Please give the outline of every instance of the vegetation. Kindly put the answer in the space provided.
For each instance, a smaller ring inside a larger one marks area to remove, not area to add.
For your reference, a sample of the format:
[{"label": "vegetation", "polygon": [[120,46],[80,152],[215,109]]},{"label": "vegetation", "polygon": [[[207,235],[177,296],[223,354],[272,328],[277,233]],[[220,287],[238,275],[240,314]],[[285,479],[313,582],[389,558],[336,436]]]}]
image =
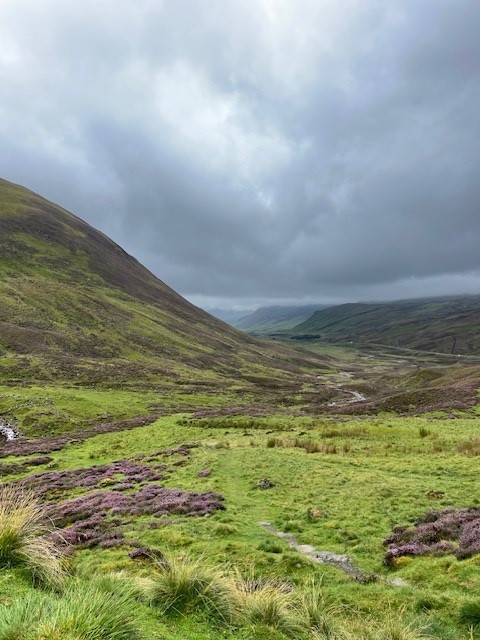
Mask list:
[{"label": "vegetation", "polygon": [[363,344],[378,344],[451,354],[479,354],[478,324],[480,319],[480,296],[458,296],[454,297],[397,301],[385,303],[350,303],[315,311],[311,317],[287,330],[292,336],[302,340],[321,339],[333,342]]},{"label": "vegetation", "polygon": [[451,640],[480,637],[478,602],[480,549],[479,500],[474,491],[478,473],[478,394],[480,371],[477,360],[380,348],[327,345],[312,341],[294,341],[295,347],[258,342],[194,309],[109,240],[72,215],[21,188],[2,182],[0,188],[0,419],[13,425],[22,437],[0,444],[0,640],[219,640],[223,639],[295,640]]},{"label": "vegetation", "polygon": [[32,578],[53,586],[59,586],[64,578],[64,570],[62,565],[60,552],[55,544],[47,535],[49,531],[47,518],[44,509],[38,501],[34,493],[25,491],[14,486],[7,486],[0,487],[0,567],[7,568],[19,566],[25,568]]},{"label": "vegetation", "polygon": [[131,593],[110,592],[94,584],[74,583],[63,592],[62,597],[40,593],[30,593],[24,598],[17,600],[0,614],[0,640],[138,640],[140,635],[134,623],[134,617],[131,607]]}]

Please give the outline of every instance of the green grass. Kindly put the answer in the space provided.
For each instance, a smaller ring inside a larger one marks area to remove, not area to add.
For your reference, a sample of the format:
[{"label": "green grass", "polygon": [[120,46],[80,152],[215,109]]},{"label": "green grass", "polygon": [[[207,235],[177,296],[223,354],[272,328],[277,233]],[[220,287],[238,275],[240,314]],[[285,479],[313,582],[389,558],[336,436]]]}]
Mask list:
[{"label": "green grass", "polygon": [[118,590],[114,592],[108,591],[94,583],[76,582],[71,585],[59,596],[32,592],[25,597],[14,602],[8,607],[0,611],[0,640],[86,640],[138,640],[141,636],[134,622],[134,614],[131,609],[132,593]]},{"label": "green grass", "polygon": [[[471,416],[454,420],[441,417],[403,418],[392,416],[334,421],[274,416],[254,420],[249,429],[236,428],[237,419],[217,421],[190,421],[175,416],[158,419],[154,424],[125,432],[99,435],[51,455],[61,470],[89,466],[185,443],[197,443],[186,466],[174,468],[165,485],[196,491],[217,491],[225,496],[226,511],[204,519],[173,516],[168,526],[151,529],[151,518],[141,518],[125,523],[125,535],[169,552],[207,558],[206,566],[253,570],[255,575],[292,581],[300,586],[313,576],[322,581],[322,592],[329,606],[342,608],[342,618],[353,613],[380,625],[385,611],[405,611],[412,617],[420,616],[433,630],[434,638],[450,640],[468,631],[459,610],[480,586],[478,556],[461,562],[452,556],[404,558],[395,570],[384,568],[382,540],[396,524],[407,524],[430,509],[476,505],[477,458],[459,451],[459,444],[477,433],[479,419]],[[332,567],[312,563],[258,525],[263,521],[270,521],[280,530],[292,532],[300,543],[350,555],[356,565],[367,573],[404,580],[408,586],[394,587],[380,581],[361,586]],[[77,552],[76,563],[80,571],[136,570],[124,550]],[[277,437],[290,438],[304,431],[311,441],[337,443],[337,454],[310,453],[299,447],[268,447],[269,431],[274,431]],[[257,486],[260,478],[269,478],[275,486],[262,492]],[[211,476],[199,479],[198,470],[210,468]],[[341,445],[349,441],[348,451]]]}]

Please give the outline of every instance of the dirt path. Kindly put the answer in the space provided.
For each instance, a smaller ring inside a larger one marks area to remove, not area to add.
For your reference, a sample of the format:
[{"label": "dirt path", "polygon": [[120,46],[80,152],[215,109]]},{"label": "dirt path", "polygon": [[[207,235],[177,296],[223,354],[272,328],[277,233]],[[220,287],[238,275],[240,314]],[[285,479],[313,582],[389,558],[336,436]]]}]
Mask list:
[{"label": "dirt path", "polygon": [[328,551],[318,551],[314,546],[308,545],[301,545],[292,534],[282,532],[274,527],[270,522],[259,522],[261,526],[274,535],[286,541],[291,548],[308,557],[313,561],[318,563],[331,565],[340,570],[358,582],[365,583],[382,580],[393,586],[399,587],[408,586],[406,582],[400,578],[391,579],[373,574],[367,574],[353,565],[352,561],[349,556]]}]

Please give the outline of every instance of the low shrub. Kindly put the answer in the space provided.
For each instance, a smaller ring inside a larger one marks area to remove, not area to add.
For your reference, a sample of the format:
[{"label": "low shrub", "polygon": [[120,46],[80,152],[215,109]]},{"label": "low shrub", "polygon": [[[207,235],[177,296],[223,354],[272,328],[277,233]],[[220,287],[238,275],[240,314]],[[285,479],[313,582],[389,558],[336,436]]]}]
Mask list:
[{"label": "low shrub", "polygon": [[58,548],[48,535],[50,531],[49,522],[46,517],[44,508],[33,493],[11,486],[0,487],[0,566],[7,567],[21,566],[27,569],[34,580],[56,587],[60,585],[65,577],[65,573],[62,563],[62,556]]},{"label": "low shrub", "polygon": [[442,510],[429,512],[417,520],[414,527],[402,526],[395,527],[393,531],[384,541],[384,545],[388,548],[384,560],[385,564],[393,566],[396,559],[402,556],[412,556],[430,554],[437,556],[441,556],[455,553],[458,559],[464,559],[480,553],[480,508],[476,507],[459,509],[449,508]]}]

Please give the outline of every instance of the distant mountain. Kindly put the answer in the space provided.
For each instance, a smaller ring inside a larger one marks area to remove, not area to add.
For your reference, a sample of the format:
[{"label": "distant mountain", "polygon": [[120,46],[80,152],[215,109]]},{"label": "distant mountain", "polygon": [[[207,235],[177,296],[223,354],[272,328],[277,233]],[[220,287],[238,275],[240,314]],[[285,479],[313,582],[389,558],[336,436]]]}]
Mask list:
[{"label": "distant mountain", "polygon": [[245,316],[246,312],[245,310],[237,311],[229,309],[219,308],[208,308],[207,312],[217,318],[235,327],[238,321]]},{"label": "distant mountain", "polygon": [[255,312],[245,316],[233,324],[240,329],[252,333],[270,333],[278,331],[283,331],[291,329],[296,325],[310,317],[315,311],[325,308],[325,305],[315,304],[300,306],[267,306],[258,308]]},{"label": "distant mountain", "polygon": [[197,384],[222,385],[241,380],[250,384],[265,383],[271,386],[277,381],[292,378],[290,373],[314,359],[273,343],[262,343],[222,322],[188,302],[150,272],[110,239],[74,215],[25,188],[0,179],[0,354],[2,361],[0,376],[11,381],[28,377],[73,380],[77,383],[99,381],[109,386],[135,380],[135,384]]},{"label": "distant mountain", "polygon": [[300,339],[320,339],[338,343],[370,344],[381,344],[421,350],[455,354],[469,354],[480,353],[480,295],[408,300],[384,303],[353,303],[336,306],[315,312],[311,317],[295,326],[291,331],[291,336]]}]

